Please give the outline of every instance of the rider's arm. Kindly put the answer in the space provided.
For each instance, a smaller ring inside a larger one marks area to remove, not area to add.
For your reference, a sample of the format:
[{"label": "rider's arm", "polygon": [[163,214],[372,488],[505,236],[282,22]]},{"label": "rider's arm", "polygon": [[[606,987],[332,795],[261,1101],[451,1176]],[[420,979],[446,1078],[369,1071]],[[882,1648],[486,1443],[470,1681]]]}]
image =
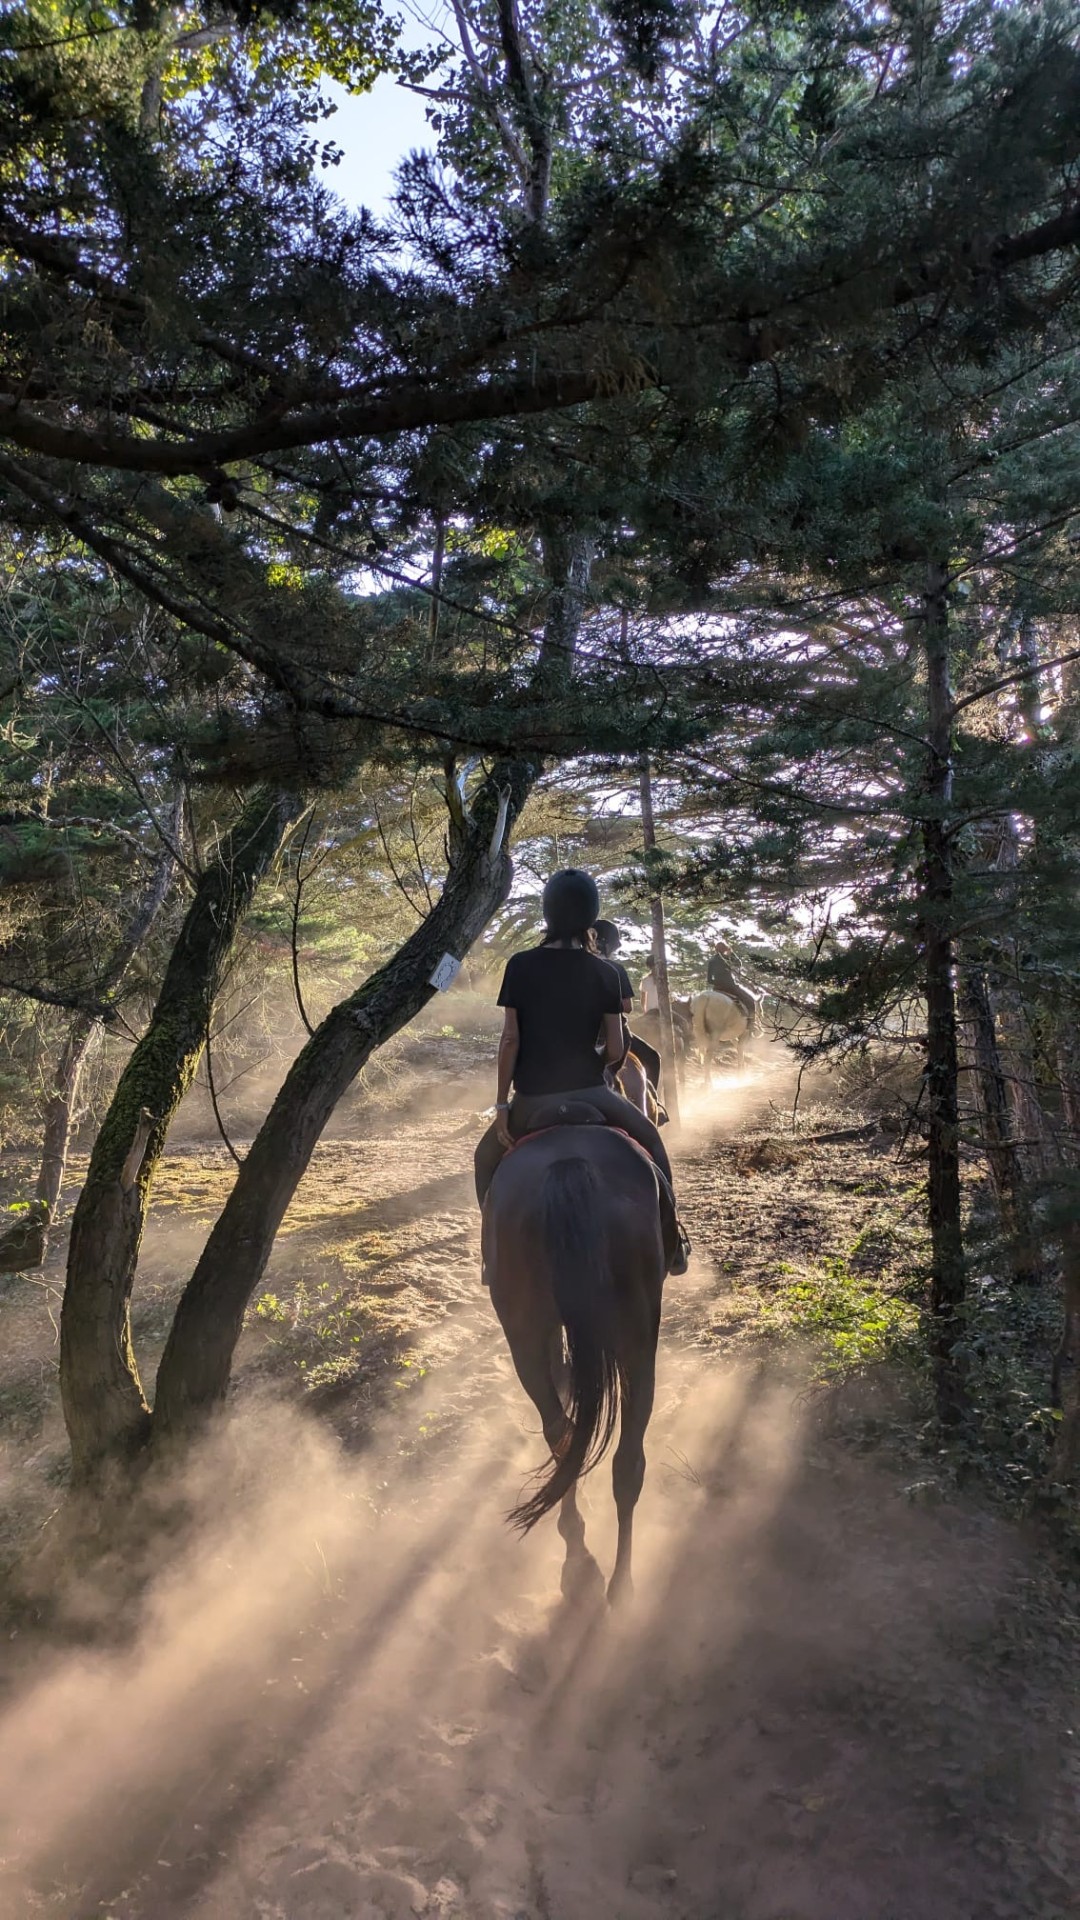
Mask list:
[{"label": "rider's arm", "polygon": [[511,1086],[519,1050],[520,1036],[517,1008],[505,1007],[504,1012],[504,1024],[498,1047],[497,1066],[497,1106],[504,1106],[509,1102]]},{"label": "rider's arm", "polygon": [[625,1055],[626,1047],[624,1036],[622,1013],[604,1014],[603,1035],[604,1039],[604,1054],[606,1063],[612,1066],[620,1066]]}]

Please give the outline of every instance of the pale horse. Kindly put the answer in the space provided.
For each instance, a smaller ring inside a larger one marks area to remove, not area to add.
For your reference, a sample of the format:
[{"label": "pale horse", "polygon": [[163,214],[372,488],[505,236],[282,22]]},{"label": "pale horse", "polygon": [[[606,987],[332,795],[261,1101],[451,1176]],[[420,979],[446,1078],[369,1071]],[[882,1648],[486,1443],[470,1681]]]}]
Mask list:
[{"label": "pale horse", "polygon": [[694,1046],[706,1069],[716,1068],[725,1052],[734,1049],[739,1070],[743,1069],[745,1044],[749,1035],[750,1023],[745,1009],[731,996],[711,989],[695,994],[691,1004]]}]

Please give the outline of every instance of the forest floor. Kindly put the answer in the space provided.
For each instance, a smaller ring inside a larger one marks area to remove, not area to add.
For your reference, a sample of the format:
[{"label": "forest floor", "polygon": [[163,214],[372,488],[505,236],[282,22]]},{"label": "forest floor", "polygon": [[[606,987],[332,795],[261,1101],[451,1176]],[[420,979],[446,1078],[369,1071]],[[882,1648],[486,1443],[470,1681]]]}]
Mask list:
[{"label": "forest floor", "polygon": [[[918,1150],[877,1132],[820,1141],[863,1116],[812,1104],[793,1134],[776,1057],[697,1097],[675,1159],[696,1253],[688,1277],[668,1284],[656,1410],[637,1532],[636,1598],[624,1616],[562,1602],[554,1523],[519,1542],[502,1519],[543,1450],[478,1278],[476,1217],[468,1178],[481,1083],[435,1114],[379,1109],[361,1136],[325,1140],[289,1216],[242,1342],[235,1420],[158,1500],[145,1551],[155,1570],[121,1601],[105,1567],[91,1579],[62,1578],[48,1552],[64,1472],[53,1333],[63,1252],[4,1290],[0,1385],[9,1589],[32,1567],[52,1581],[45,1627],[13,1599],[0,1664],[0,1915],[133,1920],[912,1920],[1062,1920],[1073,1913],[1080,1856],[1076,1586],[1039,1539],[929,1447],[917,1333],[923,1271]],[[167,1156],[141,1268],[134,1334],[150,1376],[177,1292],[231,1179],[225,1148],[193,1144]],[[590,1545],[610,1567],[615,1526],[606,1468],[585,1486]]]}]

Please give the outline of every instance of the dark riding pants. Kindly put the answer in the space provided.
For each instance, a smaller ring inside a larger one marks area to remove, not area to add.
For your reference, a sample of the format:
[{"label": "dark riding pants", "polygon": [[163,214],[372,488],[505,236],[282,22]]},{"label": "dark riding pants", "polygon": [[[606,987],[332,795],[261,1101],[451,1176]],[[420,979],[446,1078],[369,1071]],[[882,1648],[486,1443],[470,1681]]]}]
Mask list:
[{"label": "dark riding pants", "polygon": [[[668,1213],[674,1221],[674,1205],[670,1162],[658,1130],[650,1120],[622,1096],[604,1085],[560,1093],[530,1096],[518,1094],[513,1100],[509,1115],[509,1130],[516,1139],[530,1132],[533,1120],[545,1110],[549,1113],[554,1103],[563,1100],[587,1103],[600,1111],[611,1124],[621,1128],[649,1152],[664,1177],[660,1187],[662,1216],[664,1220],[666,1243],[668,1236]],[[478,1203],[482,1206],[494,1172],[507,1149],[501,1145],[493,1123],[478,1142],[474,1157],[475,1179]]]},{"label": "dark riding pants", "polygon": [[750,1031],[754,1031],[757,1019],[758,1003],[753,994],[737,982],[726,963],[714,959],[708,967],[706,977],[708,988],[734,999],[742,1008],[746,1014]]},{"label": "dark riding pants", "polygon": [[738,984],[734,984],[732,988],[723,990],[736,1000],[746,1013],[749,1027],[752,1032],[756,1026],[758,1009],[758,1003],[752,994]]}]

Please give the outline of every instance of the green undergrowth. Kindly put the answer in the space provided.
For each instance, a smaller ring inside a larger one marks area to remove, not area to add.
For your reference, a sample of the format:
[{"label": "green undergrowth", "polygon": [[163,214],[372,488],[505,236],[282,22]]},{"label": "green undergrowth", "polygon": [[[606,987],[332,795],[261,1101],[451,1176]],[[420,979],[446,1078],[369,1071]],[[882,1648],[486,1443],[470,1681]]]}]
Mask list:
[{"label": "green undergrowth", "polygon": [[1020,1289],[999,1269],[970,1274],[961,1347],[969,1398],[969,1417],[959,1434],[943,1434],[934,1414],[934,1377],[930,1354],[928,1237],[910,1192],[897,1192],[847,1244],[812,1261],[778,1261],[756,1290],[746,1330],[772,1344],[789,1342],[808,1371],[808,1386],[819,1409],[854,1440],[918,1466],[920,1487],[944,1490],[978,1480],[994,1499],[1015,1510],[1049,1516],[1067,1544],[1080,1552],[1080,1522],[1074,1494],[1053,1487],[1051,1463],[1059,1415],[1051,1404],[1051,1368],[1062,1312],[1059,1288],[1051,1281]]},{"label": "green undergrowth", "polygon": [[802,1274],[785,1262],[775,1269],[781,1285],[762,1307],[761,1319],[764,1330],[782,1335],[796,1335],[809,1342],[819,1379],[832,1382],[886,1361],[917,1365],[921,1358],[921,1313],[917,1304],[853,1269],[850,1255],[828,1256]]},{"label": "green undergrowth", "polygon": [[795,1338],[809,1356],[815,1381],[821,1385],[839,1385],[885,1364],[921,1372],[925,1364],[924,1305],[928,1278],[926,1235],[913,1216],[908,1192],[894,1194],[892,1206],[878,1207],[847,1244],[801,1264],[781,1260],[772,1268],[761,1291],[758,1324],[761,1332],[774,1339]]},{"label": "green undergrowth", "polygon": [[1050,1282],[1020,1289],[998,1274],[971,1277],[961,1350],[973,1412],[965,1430],[949,1449],[951,1462],[959,1473],[976,1472],[1010,1500],[1049,1511],[1055,1509],[1080,1547],[1080,1524],[1075,1515],[1075,1494],[1058,1501],[1050,1477],[1053,1444],[1060,1415],[1051,1403],[1051,1368],[1062,1312],[1059,1288]]}]

